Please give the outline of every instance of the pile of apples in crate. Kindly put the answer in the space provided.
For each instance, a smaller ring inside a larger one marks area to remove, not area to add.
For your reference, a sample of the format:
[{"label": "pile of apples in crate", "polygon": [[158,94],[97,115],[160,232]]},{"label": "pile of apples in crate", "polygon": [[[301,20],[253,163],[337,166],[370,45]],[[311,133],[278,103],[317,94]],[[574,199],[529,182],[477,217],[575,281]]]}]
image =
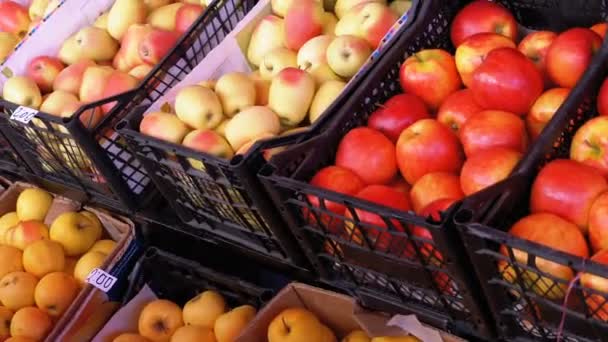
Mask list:
[{"label": "pile of apples in crate", "polygon": [[341,93],[349,79],[357,73],[394,23],[411,5],[411,1],[393,1],[388,5],[386,0],[367,1],[357,0],[342,0],[321,2],[316,0],[273,0],[271,4],[273,13],[263,18],[254,29],[247,50],[247,60],[256,69],[253,73],[237,72],[228,73],[215,80],[208,80],[180,89],[173,104],[162,111],[146,114],[140,125],[140,132],[150,136],[184,146],[222,158],[230,158],[235,154],[244,154],[258,140],[292,132],[294,128],[314,122]]},{"label": "pile of apples in crate", "polygon": [[59,0],[33,0],[28,8],[15,1],[8,0],[0,2],[0,64],[9,56],[20,41],[46,17],[50,14],[57,8],[61,1]]},{"label": "pile of apples in crate", "polygon": [[23,191],[19,196],[16,203],[16,211],[5,214],[0,219],[0,339],[10,341],[42,341],[50,331],[53,325],[69,307],[85,283],[85,279],[94,268],[100,267],[115,247],[115,242],[111,240],[99,240],[102,234],[102,224],[95,215],[87,211],[75,212],[65,212],[56,217],[49,229],[43,222],[54,198],[42,189],[32,188]]},{"label": "pile of apples in crate", "polygon": [[[61,46],[57,56],[40,56],[29,61],[26,75],[18,75],[11,78],[4,84],[2,97],[8,101],[62,117],[71,117],[82,105],[116,95],[134,88],[170,50],[205,9],[204,1],[189,1],[177,2],[170,0],[153,1],[149,0],[117,0],[107,13],[102,14],[92,25],[83,28],[67,39]],[[81,116],[81,120],[86,127],[93,127],[111,110],[115,103],[108,103],[101,109]]]},{"label": "pile of apples in crate", "polygon": [[[512,14],[500,4],[479,0],[466,5],[455,17],[450,28],[450,35],[456,54],[440,49],[428,49],[417,52],[405,60],[400,69],[400,83],[404,93],[392,97],[371,114],[366,127],[355,128],[345,135],[339,144],[334,165],[319,170],[309,183],[316,186],[400,210],[437,218],[440,213],[456,201],[505,179],[523,156],[531,140],[536,139],[589,65],[594,54],[601,46],[605,24],[587,28],[572,28],[560,33],[545,31],[532,32],[518,42],[518,25]],[[326,202],[324,207],[334,215],[321,215],[321,222],[335,234],[361,235],[351,222],[352,212],[339,203]],[[367,236],[379,250],[391,249],[391,235],[369,229]],[[360,222],[386,228],[386,222],[377,214],[359,209],[355,211]],[[416,227],[413,233],[431,239],[427,229]],[[317,197],[309,195],[309,202],[316,207],[322,207]],[[588,180],[576,175],[576,188]],[[571,177],[577,173],[562,173],[561,178]],[[335,216],[348,218],[345,224]],[[404,230],[396,221],[394,227]]]}]

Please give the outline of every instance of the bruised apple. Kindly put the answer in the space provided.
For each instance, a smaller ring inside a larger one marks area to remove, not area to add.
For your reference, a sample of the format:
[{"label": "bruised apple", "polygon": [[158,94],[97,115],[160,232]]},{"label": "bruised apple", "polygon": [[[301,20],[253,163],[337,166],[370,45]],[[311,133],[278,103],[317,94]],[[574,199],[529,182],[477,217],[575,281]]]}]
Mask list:
[{"label": "bruised apple", "polygon": [[[555,215],[548,213],[538,213],[523,218],[512,226],[508,233],[513,236],[540,244],[567,253],[584,258],[589,256],[587,244],[581,231],[573,224]],[[522,277],[527,288],[546,298],[553,299],[562,299],[567,291],[567,284],[574,276],[574,271],[569,267],[537,256],[534,260],[537,271],[525,270],[520,266]],[[500,259],[498,263],[499,271],[508,282],[516,282],[517,274],[510,263]],[[529,255],[525,251],[513,249],[515,260],[519,265],[527,265],[529,261]],[[540,271],[565,281],[558,283],[548,277],[540,276]],[[500,253],[508,257],[509,255],[507,247],[503,245],[500,249]]]},{"label": "bruised apple", "polygon": [[522,157],[522,153],[508,148],[500,147],[496,147],[480,151],[468,157],[463,166],[460,177],[460,182],[463,192],[467,196],[482,190],[507,178]]},{"label": "bruised apple", "polygon": [[526,117],[527,128],[531,139],[534,140],[538,137],[546,125],[551,119],[568,96],[570,89],[566,88],[554,88],[546,91],[537,99]]},{"label": "bruised apple", "polygon": [[608,183],[598,170],[573,160],[557,159],[546,165],[539,173],[533,184],[531,193],[530,208],[533,213],[547,212],[557,215],[577,225],[582,232],[586,233],[588,228],[590,208],[597,197],[608,189]]},{"label": "bruised apple", "polygon": [[[407,252],[407,246],[405,242],[405,238],[389,233],[389,231],[395,232],[404,232],[404,227],[398,220],[394,219],[390,220],[392,227],[388,227],[385,221],[380,216],[375,213],[356,208],[355,212],[358,220],[354,219],[351,211],[347,209],[344,214],[345,218],[345,228],[352,241],[364,246],[368,240],[375,250],[398,255],[400,256]],[[411,207],[407,195],[390,187],[382,185],[369,185],[356,194],[356,198],[402,211],[409,211]]]},{"label": "bruised apple", "polygon": [[445,100],[439,109],[437,115],[437,120],[451,129],[454,133],[458,133],[460,129],[470,117],[483,110],[475,101],[470,89],[464,89],[453,93]]},{"label": "bruised apple", "polygon": [[513,40],[517,38],[518,29],[517,22],[512,14],[505,8],[499,4],[485,0],[477,0],[464,7],[455,17],[451,25],[450,35],[453,45],[457,47],[468,37],[475,34],[485,32],[491,32],[503,35]]},{"label": "bruised apple", "polygon": [[[309,183],[312,185],[321,188],[351,196],[359,192],[365,185],[357,174],[345,168],[337,166],[329,166],[318,171]],[[306,195],[311,206],[320,209],[314,213],[305,208],[303,211],[304,217],[313,222],[317,222],[317,218],[320,217],[321,224],[333,233],[337,234],[342,227],[342,221],[329,215],[318,211],[322,210],[331,212],[339,217],[345,212],[346,207],[339,203],[327,200],[324,200],[322,205],[318,197],[313,195]]]},{"label": "bruised apple", "polygon": [[424,102],[418,96],[411,94],[399,94],[392,97],[371,114],[368,120],[368,126],[383,133],[394,143],[396,143],[402,131],[418,120],[431,118],[429,112]]},{"label": "bruised apple", "polygon": [[466,156],[469,157],[485,149],[496,147],[510,148],[516,151],[523,153],[527,147],[528,143],[528,139],[524,121],[515,114],[508,112],[496,110],[487,110],[478,113],[471,117],[460,130],[460,139],[463,145]]},{"label": "bruised apple", "polygon": [[420,213],[422,209],[428,206],[429,204],[441,199],[448,198],[458,200],[464,197],[463,191],[462,191],[459,177],[455,174],[440,172],[435,173],[430,173],[420,178],[413,186],[410,192],[410,197],[413,208],[416,213]]},{"label": "bruised apple", "polygon": [[338,166],[343,167],[352,171],[359,176],[364,183],[369,184],[385,184],[392,180],[397,171],[397,163],[395,157],[395,147],[391,141],[379,131],[365,127],[360,127],[352,130],[345,135],[338,146],[335,163]]}]

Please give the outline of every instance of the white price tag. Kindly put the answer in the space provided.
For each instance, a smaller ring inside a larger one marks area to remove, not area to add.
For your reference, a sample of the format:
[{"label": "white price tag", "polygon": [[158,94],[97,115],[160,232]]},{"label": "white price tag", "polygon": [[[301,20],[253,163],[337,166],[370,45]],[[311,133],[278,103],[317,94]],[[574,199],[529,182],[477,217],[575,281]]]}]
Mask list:
[{"label": "white price tag", "polygon": [[106,293],[111,290],[111,289],[116,282],[117,278],[102,270],[95,267],[91,272],[86,279],[86,282],[94,286],[102,291]]},{"label": "white price tag", "polygon": [[14,120],[22,123],[27,124],[35,117],[38,112],[37,110],[28,107],[20,106],[14,110],[10,118],[12,120]]}]

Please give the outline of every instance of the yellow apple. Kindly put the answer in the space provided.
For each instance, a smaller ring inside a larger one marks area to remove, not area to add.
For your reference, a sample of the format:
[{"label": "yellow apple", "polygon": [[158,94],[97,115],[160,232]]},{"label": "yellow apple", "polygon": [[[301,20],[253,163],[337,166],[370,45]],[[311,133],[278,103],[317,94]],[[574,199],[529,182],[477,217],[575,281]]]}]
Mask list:
[{"label": "yellow apple", "polygon": [[151,302],[146,305],[141,312],[138,321],[138,330],[141,335],[153,341],[169,341],[171,337],[184,323],[182,319],[182,311],[179,306],[172,302],[171,301],[159,299]]},{"label": "yellow apple", "polygon": [[235,151],[239,150],[246,143],[263,134],[268,133],[275,135],[279,133],[281,128],[279,117],[270,108],[263,106],[254,106],[242,111],[235,116],[227,123],[225,131],[226,138]]},{"label": "yellow apple", "polygon": [[315,91],[315,82],[311,75],[305,71],[295,68],[288,68],[281,71],[272,81],[269,93],[269,101],[268,106],[278,115],[283,126],[292,127],[297,125],[305,119],[312,102]]},{"label": "yellow apple", "polygon": [[190,325],[179,327],[172,336],[170,342],[220,342],[222,341],[216,338],[212,329],[198,326]]},{"label": "yellow apple", "polygon": [[15,226],[19,223],[19,219],[17,213],[15,212],[9,212],[0,217],[0,244],[4,244],[6,243],[4,239],[7,230]]},{"label": "yellow apple", "polygon": [[65,212],[57,217],[52,224],[49,232],[51,240],[59,242],[63,247],[67,256],[75,256],[80,255],[88,251],[101,236],[102,230],[99,224],[90,218],[80,213],[72,212]]},{"label": "yellow apple", "polygon": [[112,240],[107,239],[105,240],[100,240],[98,241],[91,247],[90,252],[95,251],[101,252],[105,254],[110,255],[114,250],[116,246],[116,242]]},{"label": "yellow apple", "polygon": [[32,21],[40,20],[44,17],[44,13],[49,3],[49,0],[33,0],[30,5],[28,10],[29,16]]},{"label": "yellow apple", "polygon": [[42,102],[42,97],[40,89],[32,79],[24,76],[15,76],[8,79],[4,85],[2,96],[4,100],[23,106],[38,109]]},{"label": "yellow apple", "polygon": [[281,71],[286,68],[291,67],[297,67],[298,64],[297,59],[297,53],[284,47],[280,47],[272,50],[264,56],[259,70],[261,78],[268,80],[271,80]]},{"label": "yellow apple", "polygon": [[183,320],[186,325],[194,325],[213,329],[215,323],[218,317],[219,317],[226,312],[226,304],[222,295],[214,291],[206,291],[189,300],[183,308]]},{"label": "yellow apple", "polygon": [[39,280],[33,275],[26,272],[18,271],[16,272],[11,272],[0,279],[0,300],[4,306],[11,310],[18,310],[24,307],[31,306],[35,304],[34,296],[35,288]]},{"label": "yellow apple", "polygon": [[245,305],[236,308],[228,312],[223,314],[216,319],[213,330],[216,336],[217,342],[234,342],[237,338],[247,326],[252,319],[256,316],[256,309],[249,305]]},{"label": "yellow apple", "polygon": [[338,18],[342,18],[352,9],[361,4],[371,2],[375,2],[386,5],[388,0],[337,0],[335,6],[334,10]]},{"label": "yellow apple", "polygon": [[93,24],[93,26],[99,28],[103,29],[107,31],[108,30],[108,26],[109,12],[106,12],[98,17]]},{"label": "yellow apple", "polygon": [[104,253],[96,251],[85,253],[77,262],[74,267],[74,277],[79,283],[84,284],[87,278],[93,269],[97,268],[101,268],[105,261],[108,256]]},{"label": "yellow apple", "polygon": [[189,126],[195,129],[214,129],[223,119],[223,112],[222,105],[218,96],[211,89],[198,85],[193,85],[182,88],[177,94],[175,101],[175,109],[177,117]]},{"label": "yellow apple", "polygon": [[110,9],[108,16],[107,30],[114,39],[120,41],[126,33],[128,29],[131,25],[144,23],[146,20],[148,9],[143,0],[116,0]]},{"label": "yellow apple", "polygon": [[190,130],[188,126],[177,117],[176,115],[162,112],[154,112],[145,115],[140,124],[140,133],[177,144],[181,143]]},{"label": "yellow apple", "polygon": [[10,273],[19,271],[23,271],[22,258],[22,251],[12,246],[4,245],[0,245],[0,278]]},{"label": "yellow apple", "polygon": [[19,41],[17,37],[14,34],[6,32],[0,32],[0,62],[3,62],[12,52]]},{"label": "yellow apple", "polygon": [[262,62],[264,56],[271,51],[277,48],[285,46],[284,25],[283,19],[273,15],[268,15],[261,20],[254,29],[249,44],[247,52],[247,57],[250,63],[258,67]]},{"label": "yellow apple", "polygon": [[74,35],[66,40],[61,47],[58,56],[64,64],[74,64],[83,59],[88,59],[97,62],[104,62],[111,61],[118,51],[119,45],[117,41],[105,30],[94,26],[90,26],[82,29]]},{"label": "yellow apple", "polygon": [[283,311],[273,319],[268,328],[268,342],[299,342],[322,341],[326,342],[325,331],[322,324],[314,314],[309,311],[302,308],[290,308]]},{"label": "yellow apple", "polygon": [[325,35],[333,35],[335,32],[335,28],[337,24],[338,20],[334,14],[330,12],[324,12],[323,15],[322,19],[323,33]]},{"label": "yellow apple", "polygon": [[335,38],[328,47],[327,52],[328,63],[332,70],[338,75],[347,78],[354,76],[366,62],[372,52],[372,49],[368,43],[362,38],[350,35],[343,35]]},{"label": "yellow apple", "polygon": [[68,92],[57,90],[47,95],[40,108],[40,111],[57,116],[61,116],[65,109],[80,103],[78,97]]},{"label": "yellow apple", "polygon": [[53,202],[53,198],[51,194],[39,188],[28,188],[21,192],[17,199],[16,206],[16,213],[21,221],[33,220],[44,221],[45,218]]},{"label": "yellow apple", "polygon": [[160,7],[152,11],[149,15],[146,22],[157,28],[162,29],[169,31],[174,31],[176,26],[176,17],[178,11],[184,4],[180,2],[175,3]]},{"label": "yellow apple", "polygon": [[411,336],[397,337],[377,337],[372,339],[371,342],[421,342],[421,340],[415,337],[410,335]]},{"label": "yellow apple", "polygon": [[47,226],[43,223],[39,221],[33,220],[23,221],[13,228],[7,231],[6,241],[10,241],[11,245],[18,248],[18,249],[23,250],[29,245],[34,242],[40,240],[49,239],[49,234]]},{"label": "yellow apple", "polygon": [[334,101],[339,96],[346,85],[346,82],[330,80],[322,84],[317,91],[313,99],[309,112],[309,122],[314,123]]},{"label": "yellow apple", "polygon": [[297,59],[297,63],[299,68],[308,72],[313,76],[318,87],[319,86],[328,80],[340,80],[340,78],[329,66],[327,58],[327,50],[329,46],[334,39],[334,35],[322,35],[314,38],[305,43],[298,52]]},{"label": "yellow apple", "polygon": [[72,276],[62,272],[54,272],[46,275],[40,279],[35,289],[34,297],[37,306],[51,317],[59,318],[69,307],[77,296],[80,289],[79,285],[75,279]]},{"label": "yellow apple", "polygon": [[63,249],[59,243],[49,240],[39,240],[27,246],[23,252],[23,266],[26,271],[40,278],[50,273],[54,272],[63,271],[65,264],[65,257]]},{"label": "yellow apple", "polygon": [[215,87],[215,91],[219,98],[222,104],[224,115],[232,117],[239,112],[255,105],[256,98],[255,85],[254,81],[249,78],[247,74],[240,72],[231,72],[224,75],[218,79]]},{"label": "yellow apple", "polygon": [[371,339],[364,331],[360,330],[355,330],[350,333],[345,337],[340,341],[342,342],[371,342]]}]

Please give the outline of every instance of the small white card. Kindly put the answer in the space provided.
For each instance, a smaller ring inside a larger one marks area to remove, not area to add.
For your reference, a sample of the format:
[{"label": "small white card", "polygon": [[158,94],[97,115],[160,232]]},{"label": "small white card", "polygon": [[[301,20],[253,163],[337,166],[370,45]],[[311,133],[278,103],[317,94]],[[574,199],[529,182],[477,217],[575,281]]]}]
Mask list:
[{"label": "small white card", "polygon": [[14,110],[10,118],[12,120],[14,120],[22,123],[27,124],[37,115],[38,112],[39,111],[28,107],[20,106]]},{"label": "small white card", "polygon": [[86,282],[94,286],[99,289],[105,293],[111,290],[111,289],[116,282],[117,278],[102,270],[95,267],[88,276]]}]

